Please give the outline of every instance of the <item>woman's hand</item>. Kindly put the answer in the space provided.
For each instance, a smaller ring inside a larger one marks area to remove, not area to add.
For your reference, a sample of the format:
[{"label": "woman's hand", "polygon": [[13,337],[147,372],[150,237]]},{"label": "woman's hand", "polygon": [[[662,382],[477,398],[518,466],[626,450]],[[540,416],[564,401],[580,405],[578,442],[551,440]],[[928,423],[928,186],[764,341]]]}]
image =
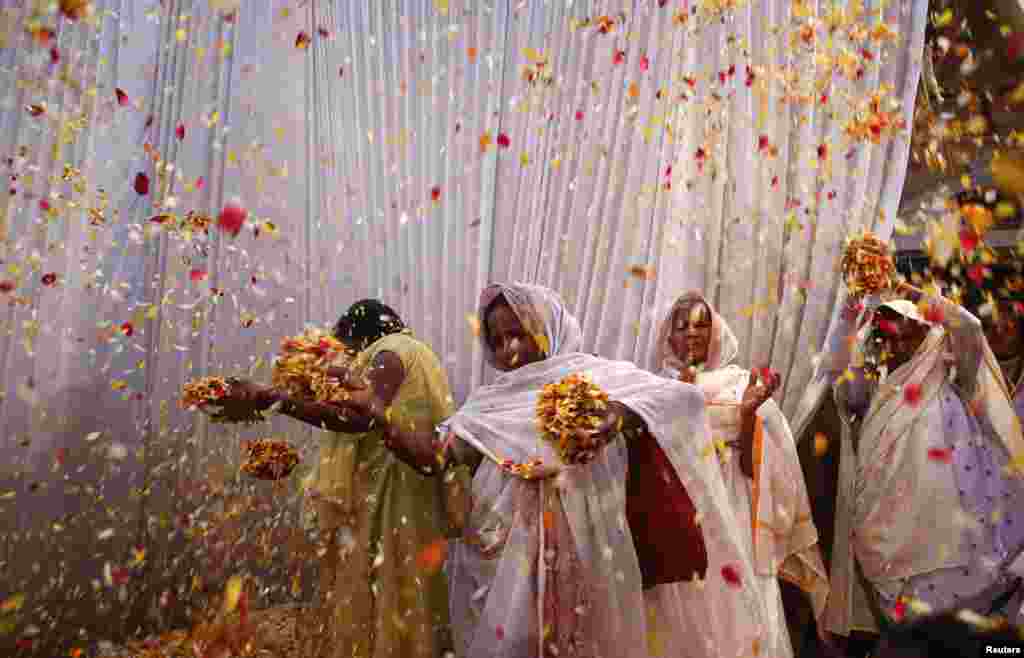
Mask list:
[{"label": "woman's hand", "polygon": [[741,412],[744,416],[752,416],[777,390],[781,382],[781,378],[778,373],[765,369],[760,373],[756,370],[751,371],[748,385],[744,391],[740,406]]},{"label": "woman's hand", "polygon": [[228,395],[224,398],[236,402],[247,403],[255,405],[271,401],[275,390],[271,387],[259,384],[243,378],[232,378],[228,380],[229,386]]},{"label": "woman's hand", "polygon": [[681,382],[693,385],[696,384],[697,376],[697,370],[693,365],[685,364],[680,373],[678,379]]},{"label": "woman's hand", "polygon": [[346,388],[357,389],[366,388],[366,384],[365,380],[353,376],[351,371],[348,367],[334,366],[328,366],[324,371],[327,377],[338,381],[342,387]]},{"label": "woman's hand", "polygon": [[629,412],[628,408],[617,402],[609,402],[601,414],[598,426],[592,429],[576,429],[576,436],[578,441],[592,445],[593,449],[579,453],[575,463],[580,464],[586,464],[593,460],[602,449],[621,434]]},{"label": "woman's hand", "polygon": [[367,386],[358,384],[354,387],[346,387],[341,395],[332,401],[333,405],[338,406],[342,411],[344,417],[349,420],[357,419],[382,421],[385,411],[383,406],[374,391]]},{"label": "woman's hand", "polygon": [[248,420],[254,418],[258,412],[263,411],[272,406],[278,399],[276,390],[271,387],[255,383],[249,380],[241,378],[230,378],[228,381],[229,385],[227,394],[214,405],[223,407],[222,415],[231,420]]}]

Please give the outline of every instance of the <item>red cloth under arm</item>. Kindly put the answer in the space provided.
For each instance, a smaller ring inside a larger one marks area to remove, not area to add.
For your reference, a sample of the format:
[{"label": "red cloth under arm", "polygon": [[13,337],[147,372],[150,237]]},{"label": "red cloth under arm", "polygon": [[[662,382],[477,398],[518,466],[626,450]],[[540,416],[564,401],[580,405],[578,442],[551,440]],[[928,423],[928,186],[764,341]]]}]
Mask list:
[{"label": "red cloth under arm", "polygon": [[702,531],[697,524],[695,506],[667,456],[651,434],[644,432],[627,440],[629,467],[626,514],[638,556],[644,590],[658,585],[692,580],[696,576],[704,579],[708,566],[708,559]]}]

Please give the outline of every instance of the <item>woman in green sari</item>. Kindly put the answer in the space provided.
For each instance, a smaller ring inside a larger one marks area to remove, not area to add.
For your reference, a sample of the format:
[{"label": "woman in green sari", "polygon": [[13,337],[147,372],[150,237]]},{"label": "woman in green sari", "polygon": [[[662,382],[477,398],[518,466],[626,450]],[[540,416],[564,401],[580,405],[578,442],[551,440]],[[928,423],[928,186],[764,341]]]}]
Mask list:
[{"label": "woman in green sari", "polygon": [[335,336],[359,355],[348,368],[331,368],[327,373],[341,380],[354,400],[371,395],[391,408],[385,424],[343,406],[292,398],[280,391],[246,382],[232,384],[232,396],[265,409],[276,405],[280,412],[325,430],[321,442],[319,462],[309,482],[324,543],[322,547],[321,586],[325,627],[318,653],[328,658],[436,658],[452,648],[447,599],[447,583],[441,568],[449,537],[458,535],[461,515],[457,503],[469,488],[465,471],[448,472],[444,478],[426,477],[393,456],[382,441],[387,424],[433,428],[452,414],[453,404],[446,375],[432,349],[412,336],[394,311],[377,300],[364,300],[353,305],[335,326]]}]

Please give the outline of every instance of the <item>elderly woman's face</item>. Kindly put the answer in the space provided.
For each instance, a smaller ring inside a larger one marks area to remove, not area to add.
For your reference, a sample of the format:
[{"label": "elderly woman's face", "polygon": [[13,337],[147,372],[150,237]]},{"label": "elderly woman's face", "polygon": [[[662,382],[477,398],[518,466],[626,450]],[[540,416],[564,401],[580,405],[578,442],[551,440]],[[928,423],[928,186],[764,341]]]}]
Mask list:
[{"label": "elderly woman's face", "polygon": [[535,338],[527,332],[513,310],[507,303],[497,302],[488,309],[486,320],[486,335],[488,343],[494,351],[498,368],[505,371],[514,370],[520,367],[543,360],[544,356]]},{"label": "elderly woman's face", "polygon": [[695,364],[703,363],[707,361],[712,329],[712,318],[707,305],[702,302],[694,302],[678,309],[675,314],[672,321],[672,330],[669,337],[669,344],[675,356],[686,363]]},{"label": "elderly woman's face", "polygon": [[879,327],[884,337],[885,349],[889,356],[887,364],[891,372],[908,361],[914,356],[930,330],[928,326],[911,319],[889,308],[883,307],[877,311],[874,321]]}]

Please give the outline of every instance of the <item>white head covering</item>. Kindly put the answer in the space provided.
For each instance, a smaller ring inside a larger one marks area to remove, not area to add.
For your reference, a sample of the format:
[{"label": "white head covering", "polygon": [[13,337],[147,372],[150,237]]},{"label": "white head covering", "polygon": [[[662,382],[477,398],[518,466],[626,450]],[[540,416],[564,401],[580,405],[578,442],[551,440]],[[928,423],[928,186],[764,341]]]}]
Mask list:
[{"label": "white head covering", "polygon": [[933,323],[927,320],[921,312],[917,304],[905,299],[898,299],[885,302],[880,305],[880,308],[888,308],[905,317],[925,325],[933,326]]},{"label": "white head covering", "polygon": [[730,364],[737,357],[739,350],[738,340],[724,320],[712,307],[700,292],[690,291],[678,298],[665,318],[660,325],[655,346],[655,368],[659,370],[670,368],[680,370],[686,366],[673,351],[669,341],[674,329],[675,320],[678,312],[697,303],[703,303],[710,313],[712,321],[711,336],[704,370],[718,369]]},{"label": "white head covering", "polygon": [[531,334],[538,343],[544,356],[548,357],[579,352],[582,347],[582,331],[576,318],[568,312],[562,299],[558,293],[546,287],[517,282],[508,284],[492,284],[482,291],[478,308],[478,315],[481,326],[480,336],[486,359],[491,366],[499,369],[494,349],[487,336],[486,315],[491,306],[500,298],[507,302],[527,332]]}]

